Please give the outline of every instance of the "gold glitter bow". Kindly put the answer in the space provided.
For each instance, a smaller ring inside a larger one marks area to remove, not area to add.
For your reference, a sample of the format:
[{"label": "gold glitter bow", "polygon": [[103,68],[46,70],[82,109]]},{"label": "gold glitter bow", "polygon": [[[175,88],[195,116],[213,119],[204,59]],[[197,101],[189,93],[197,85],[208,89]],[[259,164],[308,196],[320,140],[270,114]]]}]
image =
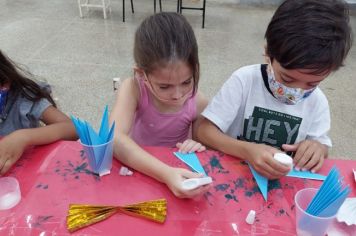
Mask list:
[{"label": "gold glitter bow", "polygon": [[70,204],[69,207],[67,219],[67,228],[71,233],[79,229],[106,219],[116,213],[120,212],[131,215],[138,216],[154,221],[161,223],[165,222],[166,215],[167,203],[166,199],[160,199],[123,206],[96,206],[90,205]]}]

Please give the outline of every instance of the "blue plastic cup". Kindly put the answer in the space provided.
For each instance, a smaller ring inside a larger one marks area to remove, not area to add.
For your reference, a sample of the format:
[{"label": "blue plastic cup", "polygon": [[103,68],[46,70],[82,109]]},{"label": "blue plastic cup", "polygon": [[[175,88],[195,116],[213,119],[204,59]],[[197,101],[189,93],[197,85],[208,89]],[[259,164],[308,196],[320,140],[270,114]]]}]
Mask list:
[{"label": "blue plastic cup", "polygon": [[312,200],[316,193],[317,193],[318,189],[312,188],[307,188],[298,191],[295,196],[296,216],[296,229],[297,235],[302,236],[325,236],[327,229],[330,224],[335,218],[336,214],[331,216],[325,217],[320,217],[312,215],[306,212],[307,207]]},{"label": "blue plastic cup", "polygon": [[88,145],[81,143],[83,147],[86,154],[87,160],[88,158],[89,165],[92,171],[100,176],[107,175],[105,174],[110,174],[110,171],[112,167],[113,153],[113,138],[112,140],[106,143],[98,145]]}]

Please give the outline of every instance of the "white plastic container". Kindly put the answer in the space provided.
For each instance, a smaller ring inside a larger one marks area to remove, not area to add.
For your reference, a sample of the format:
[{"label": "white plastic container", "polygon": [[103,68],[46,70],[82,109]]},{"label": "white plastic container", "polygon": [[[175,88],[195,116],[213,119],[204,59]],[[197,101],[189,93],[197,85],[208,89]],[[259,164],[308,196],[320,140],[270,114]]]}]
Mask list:
[{"label": "white plastic container", "polygon": [[212,183],[212,178],[210,177],[204,177],[200,178],[195,178],[187,179],[182,182],[182,185],[183,189],[187,190],[191,190],[196,188],[200,186],[206,185]]},{"label": "white plastic container", "polygon": [[11,208],[15,206],[20,202],[21,198],[21,194],[19,184],[16,178],[12,177],[4,177],[0,178],[0,210],[6,210]]},{"label": "white plastic container", "polygon": [[275,153],[274,155],[274,159],[281,163],[282,164],[286,165],[287,166],[291,169],[293,168],[293,161],[292,157],[291,157],[288,155],[284,153]]}]

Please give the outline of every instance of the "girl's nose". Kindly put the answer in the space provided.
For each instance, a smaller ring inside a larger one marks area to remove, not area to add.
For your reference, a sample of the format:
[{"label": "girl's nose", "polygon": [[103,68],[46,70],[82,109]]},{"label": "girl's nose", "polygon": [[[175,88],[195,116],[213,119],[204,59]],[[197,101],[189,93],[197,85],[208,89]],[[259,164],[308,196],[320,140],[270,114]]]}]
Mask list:
[{"label": "girl's nose", "polygon": [[178,86],[177,88],[175,88],[173,93],[172,96],[173,99],[178,99],[182,97],[183,96],[182,91]]}]

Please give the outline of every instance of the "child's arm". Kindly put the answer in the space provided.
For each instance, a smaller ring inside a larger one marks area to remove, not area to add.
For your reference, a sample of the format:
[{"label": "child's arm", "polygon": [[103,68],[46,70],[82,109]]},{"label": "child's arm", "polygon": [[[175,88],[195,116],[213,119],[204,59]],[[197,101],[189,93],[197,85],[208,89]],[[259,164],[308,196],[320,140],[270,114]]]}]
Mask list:
[{"label": "child's arm", "polygon": [[0,141],[0,175],[5,174],[16,161],[20,158],[26,147],[34,145],[41,145],[51,143],[58,140],[62,139],[71,140],[75,140],[77,137],[75,130],[69,118],[63,113],[54,107],[50,106],[43,112],[41,120],[47,125],[43,127],[24,129],[17,130],[6,136]]},{"label": "child's arm", "polygon": [[181,197],[193,197],[206,191],[209,186],[202,187],[192,190],[183,190],[182,186],[182,181],[187,178],[201,177],[200,175],[184,169],[170,167],[153,156],[144,150],[130,138],[129,133],[132,126],[140,94],[139,93],[139,88],[134,79],[126,79],[121,85],[118,92],[116,103],[110,117],[111,121],[116,121],[114,149],[114,156],[120,161],[126,165],[155,179],[167,185],[176,196]]},{"label": "child's arm", "polygon": [[192,138],[194,139],[188,139],[186,140],[182,143],[177,143],[177,148],[179,148],[179,152],[186,153],[197,152],[201,152],[206,150],[206,147],[200,143],[196,141],[195,140],[195,131],[199,125],[202,119],[203,118],[201,114],[202,112],[208,104],[208,100],[202,93],[198,91],[196,97],[196,104],[197,108],[196,109],[197,113],[197,117],[192,123],[191,130]]},{"label": "child's arm", "polygon": [[114,147],[114,154],[116,158],[126,165],[155,179],[160,182],[165,183],[174,194],[175,196],[183,198],[190,198],[202,194],[208,190],[209,186],[202,187],[189,191],[182,189],[182,181],[188,178],[198,178],[203,176],[200,174],[194,173],[185,169],[171,167],[162,162],[144,150],[140,147],[127,135],[123,133],[119,133],[119,136],[115,138]]},{"label": "child's arm", "polygon": [[225,134],[210,121],[207,119],[203,119],[196,133],[198,140],[207,145],[215,149],[223,152],[227,154],[241,158],[249,162],[254,168],[258,172],[270,179],[275,179],[287,174],[289,170],[289,168],[282,164],[281,164],[274,160],[273,155],[280,151],[268,145],[252,143],[235,139]]}]

